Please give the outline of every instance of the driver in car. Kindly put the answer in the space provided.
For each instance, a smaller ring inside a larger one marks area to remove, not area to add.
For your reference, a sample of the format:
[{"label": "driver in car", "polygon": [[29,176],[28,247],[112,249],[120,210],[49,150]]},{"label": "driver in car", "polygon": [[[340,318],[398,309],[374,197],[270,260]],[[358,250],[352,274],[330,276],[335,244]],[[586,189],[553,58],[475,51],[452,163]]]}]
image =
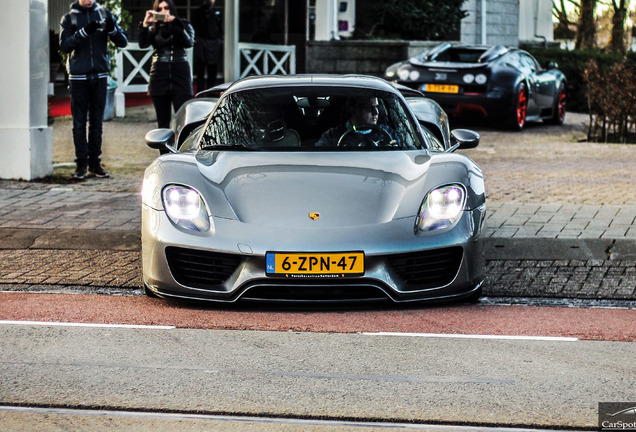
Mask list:
[{"label": "driver in car", "polygon": [[398,146],[400,141],[395,131],[386,125],[378,124],[380,109],[379,100],[375,97],[359,99],[352,98],[347,101],[347,111],[349,118],[344,124],[331,128],[324,132],[320,138],[316,143],[316,147],[365,147]]}]

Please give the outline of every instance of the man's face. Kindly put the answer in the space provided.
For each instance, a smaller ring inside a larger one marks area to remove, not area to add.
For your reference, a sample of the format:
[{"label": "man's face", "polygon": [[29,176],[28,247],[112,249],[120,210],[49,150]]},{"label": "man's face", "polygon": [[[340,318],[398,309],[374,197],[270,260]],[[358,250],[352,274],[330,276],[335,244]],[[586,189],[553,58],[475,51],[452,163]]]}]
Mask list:
[{"label": "man's face", "polygon": [[354,120],[357,125],[364,124],[369,124],[373,125],[377,124],[379,113],[379,106],[377,98],[371,98],[368,102],[361,104],[357,105],[355,111]]},{"label": "man's face", "polygon": [[95,1],[96,0],[79,0],[79,5],[84,8],[88,8],[92,7]]}]

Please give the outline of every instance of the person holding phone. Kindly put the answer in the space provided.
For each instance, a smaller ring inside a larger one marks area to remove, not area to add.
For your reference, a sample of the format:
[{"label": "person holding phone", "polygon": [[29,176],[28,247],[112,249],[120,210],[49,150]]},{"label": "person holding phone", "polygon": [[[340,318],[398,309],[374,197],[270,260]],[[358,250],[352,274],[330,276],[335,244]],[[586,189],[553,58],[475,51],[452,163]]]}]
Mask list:
[{"label": "person holding phone", "polygon": [[173,108],[175,113],[186,101],[193,97],[192,76],[185,49],[192,47],[194,43],[194,31],[192,27],[186,20],[179,18],[173,0],[155,0],[152,9],[147,11],[140,28],[139,43],[140,49],[152,46],[154,50],[148,87],[148,92],[153,102],[157,118],[157,124],[159,128],[169,128]]}]

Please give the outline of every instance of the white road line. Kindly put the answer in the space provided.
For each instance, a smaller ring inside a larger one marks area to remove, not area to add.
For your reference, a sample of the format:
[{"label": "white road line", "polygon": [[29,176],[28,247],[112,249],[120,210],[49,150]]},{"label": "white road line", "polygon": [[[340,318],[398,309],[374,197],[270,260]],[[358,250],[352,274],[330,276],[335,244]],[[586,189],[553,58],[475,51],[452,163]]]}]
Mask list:
[{"label": "white road line", "polygon": [[179,413],[126,411],[64,408],[45,408],[6,406],[0,406],[0,412],[9,412],[45,415],[88,416],[103,417],[108,416],[122,418],[171,420],[179,421],[183,420],[217,422],[252,423],[263,424],[288,425],[302,427],[316,426],[320,427],[361,428],[378,430],[379,429],[422,430],[428,432],[438,431],[443,432],[558,432],[551,429],[532,429],[528,428],[448,425],[436,425],[385,421],[381,422],[333,420],[267,417],[232,415],[202,414]]},{"label": "white road line", "polygon": [[[388,332],[387,332],[361,332],[360,334],[368,336],[418,337],[425,338],[446,338],[469,339],[511,340],[548,341],[572,342],[580,340],[575,337],[526,336],[522,335],[489,335],[467,334],[451,334],[429,333]],[[43,326],[79,327],[96,328],[115,328],[138,329],[148,329],[169,330],[176,329],[176,326],[144,325],[112,324],[85,323],[51,322],[27,321],[16,321],[0,320],[0,325],[20,325]]]},{"label": "white road line", "polygon": [[542,341],[557,341],[570,342],[577,341],[580,339],[573,337],[560,337],[538,336],[506,335],[485,335],[463,334],[448,334],[426,333],[411,333],[389,332],[363,332],[360,334],[371,336],[389,336],[412,337],[435,338],[449,338],[472,339],[483,339],[506,340],[519,340]]},{"label": "white road line", "polygon": [[168,330],[175,329],[175,326],[164,326],[142,325],[112,324],[84,323],[75,323],[53,322],[23,321],[4,321],[0,320],[0,325],[20,325],[43,326],[52,326],[75,327],[111,328],[141,329],[151,329]]}]

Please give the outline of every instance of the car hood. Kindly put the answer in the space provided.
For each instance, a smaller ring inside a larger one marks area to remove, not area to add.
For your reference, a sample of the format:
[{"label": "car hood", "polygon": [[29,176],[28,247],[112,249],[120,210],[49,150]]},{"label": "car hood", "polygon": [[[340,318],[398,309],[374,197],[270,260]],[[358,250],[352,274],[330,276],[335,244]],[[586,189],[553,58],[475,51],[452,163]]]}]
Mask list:
[{"label": "car hood", "polygon": [[196,155],[198,170],[216,189],[222,192],[236,219],[242,222],[267,226],[308,226],[313,223],[331,227],[385,223],[395,219],[415,216],[424,197],[425,183],[431,158],[426,151],[348,152],[271,152],[220,152],[202,151]]}]

